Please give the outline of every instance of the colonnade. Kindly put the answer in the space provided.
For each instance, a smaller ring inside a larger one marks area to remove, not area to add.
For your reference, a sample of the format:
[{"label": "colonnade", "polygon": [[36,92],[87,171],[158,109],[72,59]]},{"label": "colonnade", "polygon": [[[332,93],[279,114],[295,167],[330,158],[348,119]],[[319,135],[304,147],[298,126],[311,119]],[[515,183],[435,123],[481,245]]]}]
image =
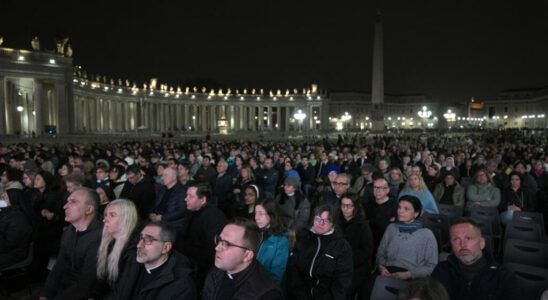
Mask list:
[{"label": "colonnade", "polygon": [[[233,100],[210,100],[205,96],[184,96],[165,100],[163,96],[151,97],[140,95],[117,95],[113,93],[91,92],[75,87],[74,92],[74,109],[78,116],[75,120],[74,132],[104,133],[130,132],[135,131],[166,132],[188,131],[205,132],[217,132],[224,130],[231,132],[238,131],[288,131],[321,129],[323,115],[328,116],[323,110],[322,103],[309,101],[305,98],[301,101],[290,102],[258,103]],[[307,116],[303,120],[296,120],[294,116],[299,110]]]}]

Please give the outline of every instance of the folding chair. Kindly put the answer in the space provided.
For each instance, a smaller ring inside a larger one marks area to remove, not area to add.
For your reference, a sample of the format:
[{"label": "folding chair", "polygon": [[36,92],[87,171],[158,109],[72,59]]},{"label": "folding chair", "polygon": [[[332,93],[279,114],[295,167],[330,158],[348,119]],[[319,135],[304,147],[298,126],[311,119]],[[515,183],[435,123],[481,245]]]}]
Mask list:
[{"label": "folding chair", "polygon": [[544,268],[548,268],[548,244],[542,243],[518,240],[519,239],[507,239],[504,250],[504,262],[517,263],[533,266]]},{"label": "folding chair", "polygon": [[[13,290],[13,286],[10,284],[17,282],[23,282],[26,286],[28,283],[28,270],[33,260],[34,256],[33,245],[32,241],[29,246],[29,251],[27,256],[24,260],[17,263],[4,268],[0,270],[0,281],[3,285],[3,287],[6,291],[9,297],[11,291]],[[30,286],[28,287],[30,296],[32,293]],[[21,277],[24,280],[20,280]]]},{"label": "folding chair", "polygon": [[540,224],[536,223],[517,221],[512,221],[507,224],[506,228],[505,237],[505,241],[509,239],[517,239],[527,241],[542,242],[543,238],[542,233],[540,228]]},{"label": "folding chair", "polygon": [[512,263],[505,263],[504,266],[515,275],[518,279],[521,288],[520,299],[524,299],[539,300],[544,290],[546,290],[548,286],[548,269],[545,269],[522,264]]},{"label": "folding chair", "polygon": [[544,227],[545,229],[544,217],[541,213],[537,212],[515,211],[514,212],[512,217],[512,221],[516,221],[527,222],[536,223],[540,224],[540,226],[543,236],[545,236],[545,234]]},{"label": "folding chair", "polygon": [[449,244],[450,234],[449,230],[450,224],[448,216],[441,214],[434,214],[424,213],[422,217],[423,225],[428,228],[432,228],[434,227],[439,229],[440,234],[440,238],[441,244],[439,244],[439,252],[443,248]]},{"label": "folding chair", "polygon": [[452,225],[455,219],[456,219],[463,216],[463,211],[461,207],[460,206],[445,204],[438,204],[439,213],[447,216],[449,220],[449,224]]},{"label": "folding chair", "polygon": [[498,209],[494,207],[476,207],[471,210],[471,216],[474,220],[475,217],[482,217],[487,219],[491,222],[493,237],[498,238],[502,237],[502,231],[500,217]]},{"label": "folding chair", "polygon": [[376,279],[370,299],[374,300],[378,299],[387,300],[396,299],[400,289],[408,285],[408,282],[392,278],[379,275]]}]

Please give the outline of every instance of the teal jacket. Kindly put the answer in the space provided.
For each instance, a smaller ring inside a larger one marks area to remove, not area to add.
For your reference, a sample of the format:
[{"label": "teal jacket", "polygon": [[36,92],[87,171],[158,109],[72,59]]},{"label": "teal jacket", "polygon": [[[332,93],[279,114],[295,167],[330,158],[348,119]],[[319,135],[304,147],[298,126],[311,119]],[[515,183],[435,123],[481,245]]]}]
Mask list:
[{"label": "teal jacket", "polygon": [[283,289],[283,282],[285,278],[286,268],[290,250],[290,244],[288,238],[288,234],[286,231],[282,236],[270,235],[262,244],[257,255],[257,259],[270,273],[277,281]]}]

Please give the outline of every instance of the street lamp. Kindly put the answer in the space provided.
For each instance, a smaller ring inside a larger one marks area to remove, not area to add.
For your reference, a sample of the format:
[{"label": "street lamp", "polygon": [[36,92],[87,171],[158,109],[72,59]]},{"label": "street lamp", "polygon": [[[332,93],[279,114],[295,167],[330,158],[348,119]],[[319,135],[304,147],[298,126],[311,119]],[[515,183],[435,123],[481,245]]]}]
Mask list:
[{"label": "street lamp", "polygon": [[344,115],[341,116],[341,120],[346,123],[347,122],[351,120],[352,118],[352,116],[347,112],[345,112]]},{"label": "street lamp", "polygon": [[294,115],[294,119],[298,120],[299,122],[299,133],[302,129],[302,123],[305,118],[306,118],[306,114],[302,112],[303,111],[299,109]]},{"label": "street lamp", "polygon": [[444,117],[448,123],[455,121],[456,114],[452,112],[451,108],[450,110],[449,108],[447,112],[443,114]]},{"label": "street lamp", "polygon": [[423,109],[418,112],[418,116],[422,118],[428,118],[432,115],[432,111],[428,110],[426,106],[424,106],[421,108]]}]

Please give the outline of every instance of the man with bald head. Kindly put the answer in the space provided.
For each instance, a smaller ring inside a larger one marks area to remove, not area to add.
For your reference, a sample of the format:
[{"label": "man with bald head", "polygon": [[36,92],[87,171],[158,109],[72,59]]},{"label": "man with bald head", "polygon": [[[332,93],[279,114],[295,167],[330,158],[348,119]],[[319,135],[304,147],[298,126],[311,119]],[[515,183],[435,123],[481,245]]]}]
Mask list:
[{"label": "man with bald head", "polygon": [[437,280],[443,284],[452,299],[519,299],[519,288],[517,278],[503,266],[496,262],[488,251],[484,251],[485,241],[481,234],[480,228],[476,222],[469,218],[458,218],[450,229],[452,249],[453,247],[453,254],[449,255],[447,261],[440,262],[431,274],[431,278]]},{"label": "man with bald head", "polygon": [[89,290],[95,277],[96,269],[97,253],[101,238],[103,226],[102,222],[96,219],[96,212],[99,204],[99,195],[93,190],[88,188],[80,187],[74,189],[63,208],[65,211],[65,220],[71,224],[64,232],[61,241],[59,253],[56,263],[48,277],[44,286],[40,294],[40,299],[82,299]]},{"label": "man with bald head", "polygon": [[186,203],[184,199],[186,198],[186,188],[178,181],[177,174],[177,170],[172,168],[166,168],[163,173],[162,177],[164,185],[160,190],[156,199],[155,205],[152,211],[149,215],[150,221],[168,221],[175,229],[178,233],[182,230],[184,222],[184,217],[186,209]]}]

